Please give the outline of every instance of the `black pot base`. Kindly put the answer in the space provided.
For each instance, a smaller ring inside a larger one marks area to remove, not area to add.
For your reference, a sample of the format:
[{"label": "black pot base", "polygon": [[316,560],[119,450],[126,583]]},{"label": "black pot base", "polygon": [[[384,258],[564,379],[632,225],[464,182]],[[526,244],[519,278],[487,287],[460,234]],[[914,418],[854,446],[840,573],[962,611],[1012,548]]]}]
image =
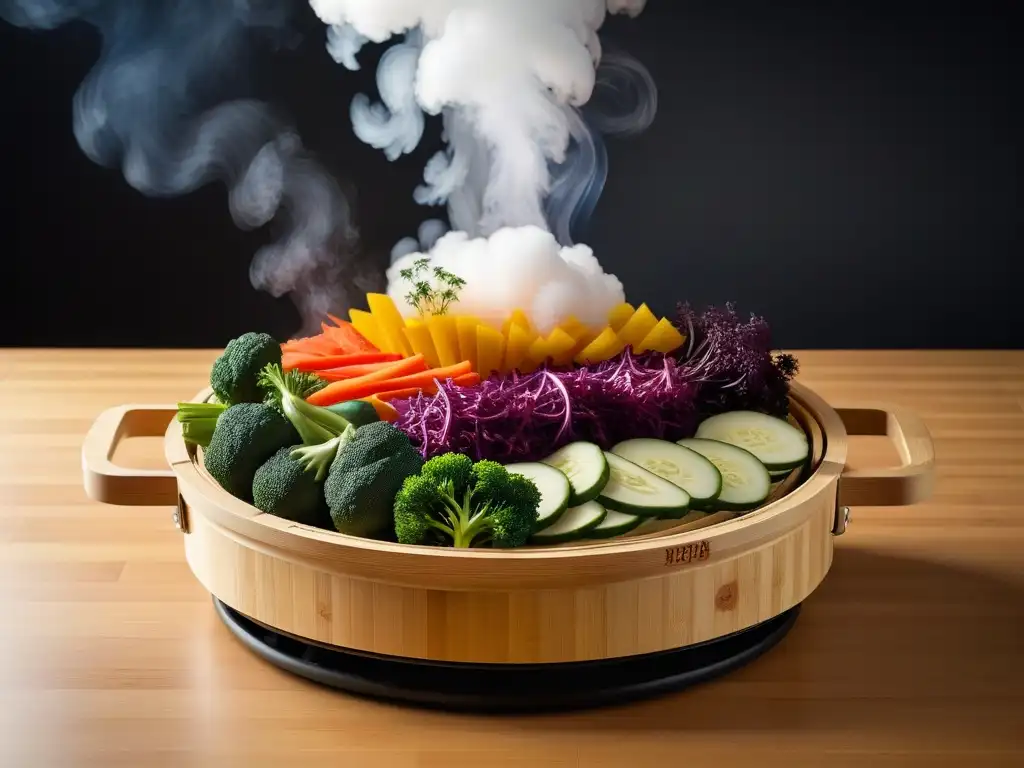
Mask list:
[{"label": "black pot base", "polygon": [[668,651],[606,660],[553,664],[474,664],[439,662],[380,655],[312,643],[255,622],[214,598],[215,610],[234,636],[261,658],[300,677],[356,695],[408,705],[447,710],[483,713],[518,713],[571,710],[616,705],[678,691],[721,676],[747,664],[777,644],[795,624],[800,605],[754,627],[707,642]]}]

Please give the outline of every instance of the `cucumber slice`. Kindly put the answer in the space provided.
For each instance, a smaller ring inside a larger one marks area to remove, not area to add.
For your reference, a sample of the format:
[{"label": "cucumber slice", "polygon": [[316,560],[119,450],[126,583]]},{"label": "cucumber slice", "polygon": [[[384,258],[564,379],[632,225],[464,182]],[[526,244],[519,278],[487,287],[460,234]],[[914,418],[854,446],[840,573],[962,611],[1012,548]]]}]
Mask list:
[{"label": "cucumber slice", "polygon": [[690,495],[680,487],[613,453],[606,453],[605,457],[610,468],[609,479],[597,499],[608,509],[646,517],[681,518],[689,511]]},{"label": "cucumber slice", "polygon": [[539,544],[550,544],[561,543],[582,538],[590,531],[600,524],[606,515],[606,509],[601,505],[593,500],[582,505],[569,508],[561,515],[557,521],[532,535],[531,542]]},{"label": "cucumber slice", "polygon": [[608,480],[609,468],[603,450],[595,444],[579,440],[563,447],[541,461],[559,470],[568,477],[572,490],[569,506],[579,506],[596,498]]},{"label": "cucumber slice", "polygon": [[763,413],[752,411],[732,411],[710,417],[699,425],[695,437],[716,440],[734,445],[748,451],[758,458],[764,466],[771,470],[793,469],[806,461],[810,450],[806,434],[786,421]]},{"label": "cucumber slice", "polygon": [[623,441],[612,447],[611,452],[636,464],[680,487],[690,495],[692,508],[709,508],[722,490],[722,475],[713,463],[698,452],[666,440],[637,438]]},{"label": "cucumber slice", "polygon": [[604,519],[598,525],[587,532],[586,537],[591,539],[610,538],[620,535],[634,529],[648,518],[607,509]]},{"label": "cucumber slice", "polygon": [[720,471],[723,481],[722,489],[714,504],[717,509],[743,511],[755,508],[764,503],[770,494],[772,481],[768,471],[755,455],[744,449],[728,443],[704,438],[690,438],[678,441],[680,445],[692,449],[709,459]]},{"label": "cucumber slice", "polygon": [[540,493],[541,499],[538,506],[538,516],[534,530],[540,530],[556,522],[569,506],[571,491],[569,480],[562,472],[548,465],[537,462],[525,462],[505,465],[509,473],[522,475],[533,481]]}]

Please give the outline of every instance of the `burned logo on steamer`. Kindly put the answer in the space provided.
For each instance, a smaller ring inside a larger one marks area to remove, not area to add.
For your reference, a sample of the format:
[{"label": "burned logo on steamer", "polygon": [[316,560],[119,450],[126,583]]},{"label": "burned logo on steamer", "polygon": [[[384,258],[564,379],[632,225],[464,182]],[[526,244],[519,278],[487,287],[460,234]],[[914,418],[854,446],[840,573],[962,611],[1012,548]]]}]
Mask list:
[{"label": "burned logo on steamer", "polygon": [[682,546],[666,548],[665,553],[665,566],[671,566],[707,560],[710,555],[710,543],[706,540],[700,541]]}]

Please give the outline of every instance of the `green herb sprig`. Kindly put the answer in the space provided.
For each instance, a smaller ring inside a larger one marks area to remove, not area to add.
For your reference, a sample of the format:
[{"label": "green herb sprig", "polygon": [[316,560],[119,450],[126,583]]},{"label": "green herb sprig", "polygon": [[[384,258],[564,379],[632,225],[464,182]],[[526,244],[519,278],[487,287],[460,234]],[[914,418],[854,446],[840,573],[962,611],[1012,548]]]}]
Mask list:
[{"label": "green herb sprig", "polygon": [[401,270],[399,275],[414,285],[405,298],[422,315],[443,315],[452,303],[458,301],[458,292],[466,285],[465,280],[439,266],[435,266],[429,271],[439,286],[434,286],[423,276],[430,266],[428,257],[415,260],[412,267]]}]

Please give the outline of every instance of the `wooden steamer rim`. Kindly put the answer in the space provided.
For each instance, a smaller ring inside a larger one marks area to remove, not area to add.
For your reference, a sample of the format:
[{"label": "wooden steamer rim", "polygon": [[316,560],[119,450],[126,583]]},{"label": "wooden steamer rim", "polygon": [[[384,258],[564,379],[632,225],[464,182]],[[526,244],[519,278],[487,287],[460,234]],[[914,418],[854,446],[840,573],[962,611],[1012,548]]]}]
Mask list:
[{"label": "wooden steamer rim", "polygon": [[[265,514],[219,487],[195,461],[195,452],[184,443],[172,406],[122,406],[105,411],[95,422],[82,448],[86,491],[93,499],[114,504],[179,506],[180,522],[199,514],[231,534],[287,558],[290,553],[315,559],[325,570],[396,584],[457,589],[505,588],[511,582],[523,588],[548,588],[556,577],[564,584],[598,582],[665,573],[668,547],[685,548],[706,543],[710,557],[728,556],[793,528],[806,516],[805,505],[823,494],[840,497],[839,504],[887,505],[913,503],[930,492],[934,458],[929,434],[916,416],[891,406],[875,404],[836,410],[803,384],[791,384],[791,399],[811,417],[811,439],[824,442],[823,452],[807,478],[795,489],[753,513],[698,530],[522,550],[456,549],[405,545],[355,537],[305,526]],[[848,430],[855,434],[890,434],[903,459],[903,466],[890,470],[846,470]],[[164,433],[169,471],[116,468],[109,458],[122,437]],[[195,402],[209,398],[209,389],[195,397]]]},{"label": "wooden steamer rim", "polygon": [[[664,575],[667,570],[732,556],[779,537],[802,523],[820,505],[822,494],[830,496],[829,507],[834,514],[835,486],[842,473],[847,455],[846,430],[838,415],[812,391],[793,385],[792,396],[820,422],[826,441],[824,456],[805,482],[788,494],[753,513],[703,529],[649,539],[600,541],[572,546],[504,550],[433,547],[386,542],[327,531],[265,514],[221,488],[196,463],[195,454],[181,438],[180,424],[172,420],[165,434],[165,452],[179,486],[181,512],[188,520],[200,515],[230,536],[267,555],[291,562],[311,564],[326,572],[398,586],[464,591],[551,588],[613,582]],[[210,395],[206,390],[195,399],[203,401]]]}]

